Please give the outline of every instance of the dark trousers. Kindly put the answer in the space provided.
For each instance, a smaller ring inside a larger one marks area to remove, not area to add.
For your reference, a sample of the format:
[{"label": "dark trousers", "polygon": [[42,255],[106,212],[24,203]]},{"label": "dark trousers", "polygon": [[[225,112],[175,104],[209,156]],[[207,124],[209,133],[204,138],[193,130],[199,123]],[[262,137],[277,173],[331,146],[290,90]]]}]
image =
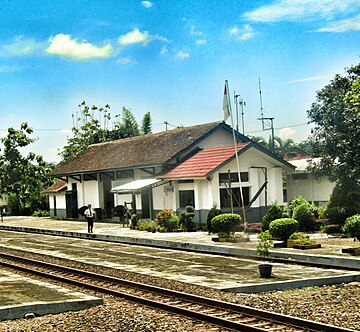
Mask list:
[{"label": "dark trousers", "polygon": [[94,218],[92,217],[87,217],[88,228],[88,232],[93,232],[93,228]]}]

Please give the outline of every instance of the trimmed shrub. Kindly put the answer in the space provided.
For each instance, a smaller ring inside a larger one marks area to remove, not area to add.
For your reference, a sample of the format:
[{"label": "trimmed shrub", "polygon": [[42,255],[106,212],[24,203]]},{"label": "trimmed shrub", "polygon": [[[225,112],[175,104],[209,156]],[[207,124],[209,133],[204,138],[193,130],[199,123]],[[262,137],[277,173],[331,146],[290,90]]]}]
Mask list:
[{"label": "trimmed shrub", "polygon": [[342,230],[345,234],[349,235],[354,238],[354,241],[359,240],[360,242],[360,214],[357,214],[347,218],[343,227],[342,226]]},{"label": "trimmed shrub", "polygon": [[220,237],[222,235],[229,236],[233,234],[234,234],[237,229],[240,228],[241,220],[241,216],[237,214],[233,214],[230,213],[226,214],[221,214],[213,218],[211,222],[211,226],[214,233],[218,233]]},{"label": "trimmed shrub", "polygon": [[185,209],[185,211],[181,212],[180,220],[180,224],[182,229],[188,231],[195,231],[196,229],[196,225],[194,221],[193,223],[193,219],[195,215],[195,210],[193,206],[186,206]]},{"label": "trimmed shrub", "polygon": [[311,207],[309,204],[304,203],[300,205],[296,206],[293,212],[293,219],[297,220],[299,224],[299,230],[302,231],[313,231],[315,228],[315,217]]},{"label": "trimmed shrub", "polygon": [[282,218],[282,212],[283,214],[281,207],[280,207],[275,203],[273,204],[272,204],[270,208],[261,221],[262,223],[262,230],[264,231],[269,229],[269,226],[272,221],[277,219]]},{"label": "trimmed shrub", "polygon": [[222,212],[216,208],[214,207],[210,209],[207,216],[207,229],[209,234],[213,233],[212,232],[211,221],[214,217],[219,215]]},{"label": "trimmed shrub", "polygon": [[292,234],[298,230],[299,224],[297,220],[290,218],[280,218],[282,219],[278,219],[271,222],[269,227],[269,231],[273,238],[277,238],[281,240],[286,241]]},{"label": "trimmed shrub", "polygon": [[140,219],[139,215],[135,214],[132,214],[131,217],[131,229],[136,229],[137,227],[137,225]]},{"label": "trimmed shrub", "polygon": [[310,205],[309,201],[305,198],[301,196],[297,196],[296,198],[292,200],[289,206],[289,216],[293,218],[293,214],[296,207],[301,205],[305,204],[309,206],[311,206]]}]

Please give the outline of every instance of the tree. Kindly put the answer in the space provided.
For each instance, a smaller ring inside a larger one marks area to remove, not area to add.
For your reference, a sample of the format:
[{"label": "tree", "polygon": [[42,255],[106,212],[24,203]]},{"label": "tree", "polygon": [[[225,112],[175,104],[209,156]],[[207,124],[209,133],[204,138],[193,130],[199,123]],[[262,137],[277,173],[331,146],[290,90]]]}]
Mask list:
[{"label": "tree", "polygon": [[320,162],[311,164],[311,169],[316,173],[320,175],[326,175],[333,181],[344,181],[348,178],[359,183],[360,175],[360,164],[357,159],[360,154],[360,146],[359,142],[360,132],[359,101],[360,96],[359,85],[360,63],[346,70],[346,76],[337,74],[332,81],[317,93],[316,102],[313,103],[307,113],[311,123],[315,125],[309,141],[312,145],[312,157],[320,157]]},{"label": "tree", "polygon": [[[122,117],[117,113],[114,117],[116,121],[112,122],[109,104],[102,108],[94,105],[90,108],[84,100],[79,106],[80,110],[80,114],[73,115],[73,124],[72,131],[73,137],[67,139],[67,144],[59,154],[64,162],[72,158],[92,144],[112,140],[140,135],[139,129],[136,120],[130,111],[123,106]],[[109,128],[111,123],[111,130]]]},{"label": "tree", "polygon": [[29,136],[33,133],[33,129],[29,127],[27,123],[22,123],[19,131],[13,128],[8,128],[8,135],[0,140],[4,147],[3,152],[0,156],[0,190],[1,194],[7,194],[11,199],[15,211],[21,214],[30,214],[39,208],[43,208],[43,202],[41,198],[41,192],[45,187],[49,186],[51,181],[46,175],[52,167],[44,161],[42,157],[31,152],[25,157],[19,149],[27,146],[35,141],[35,140]]},{"label": "tree", "polygon": [[141,132],[144,136],[145,135],[152,133],[151,123],[152,119],[151,120],[150,112],[146,112],[144,116],[142,122]]},{"label": "tree", "polygon": [[[283,158],[283,157],[288,156],[286,157],[291,157],[296,155],[296,149],[295,151],[296,146],[293,140],[291,139],[282,140],[280,137],[276,136],[274,138],[275,153]],[[263,137],[257,136],[252,136],[251,139],[267,150],[272,151],[272,140],[270,135],[268,142]]]}]

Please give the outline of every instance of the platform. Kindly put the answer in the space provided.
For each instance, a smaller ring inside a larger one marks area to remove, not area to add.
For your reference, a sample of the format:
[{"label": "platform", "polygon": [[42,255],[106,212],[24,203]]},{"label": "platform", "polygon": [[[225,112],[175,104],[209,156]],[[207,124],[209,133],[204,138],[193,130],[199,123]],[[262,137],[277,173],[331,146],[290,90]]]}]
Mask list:
[{"label": "platform", "polygon": [[[0,225],[0,229],[14,232],[2,232],[0,246],[33,251],[40,254],[46,254],[87,263],[102,265],[125,271],[149,275],[193,284],[218,290],[248,293],[341,283],[360,281],[360,272],[349,271],[273,263],[274,278],[268,279],[259,278],[257,270],[258,261],[254,259],[256,255],[257,236],[252,234],[250,242],[240,243],[222,243],[212,241],[212,236],[205,232],[153,233],[131,230],[118,224],[95,222],[93,234],[87,233],[87,223],[81,221],[55,220],[48,218],[18,217],[6,217]],[[271,248],[271,257],[288,257],[317,262],[322,261],[360,267],[360,258],[342,254],[340,247],[333,246],[325,248],[312,250],[301,253],[293,249],[281,248]],[[214,257],[213,254],[224,254],[229,257],[220,256]],[[160,248],[168,248],[174,250],[165,251]],[[55,250],[49,243],[57,245]],[[46,238],[40,237],[44,234],[50,236]],[[199,255],[200,251],[209,255]]]},{"label": "platform", "polygon": [[77,292],[68,289],[25,277],[0,269],[0,320],[23,318],[27,315],[34,316],[38,316],[48,314],[55,314],[67,311],[73,311],[80,310],[104,303],[102,299]]}]

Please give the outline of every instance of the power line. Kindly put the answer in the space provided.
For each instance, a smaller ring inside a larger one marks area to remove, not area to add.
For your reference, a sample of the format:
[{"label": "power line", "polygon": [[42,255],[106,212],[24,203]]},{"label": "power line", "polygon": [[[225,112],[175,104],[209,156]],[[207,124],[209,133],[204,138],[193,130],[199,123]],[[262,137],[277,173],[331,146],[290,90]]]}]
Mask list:
[{"label": "power line", "polygon": [[[274,130],[278,130],[288,128],[290,128],[306,125],[310,124],[308,123],[300,123],[302,124],[288,125],[290,126],[280,127],[274,128]],[[255,131],[247,132],[247,134],[262,132],[264,130],[259,130]]]}]

